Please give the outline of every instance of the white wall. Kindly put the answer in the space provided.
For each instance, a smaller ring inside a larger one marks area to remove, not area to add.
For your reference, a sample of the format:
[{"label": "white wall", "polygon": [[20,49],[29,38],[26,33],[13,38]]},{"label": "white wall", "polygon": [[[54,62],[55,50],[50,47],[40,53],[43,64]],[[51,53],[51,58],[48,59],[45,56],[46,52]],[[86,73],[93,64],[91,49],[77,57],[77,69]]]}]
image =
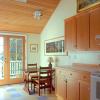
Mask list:
[{"label": "white wall", "polygon": [[[48,22],[45,28],[44,29],[41,34],[41,46],[40,53],[41,51],[40,57],[40,61],[42,66],[47,66],[48,64],[47,60],[48,58],[49,57],[44,54],[44,41],[50,39],[61,36],[64,36],[64,19],[74,15],[76,14],[76,1],[78,0],[61,0],[60,4],[58,6]],[[61,66],[65,65],[75,63],[73,62],[80,63],[100,63],[100,52],[69,52],[68,56],[53,56],[53,57],[58,59],[58,61],[57,65],[59,66],[63,65]]]},{"label": "white wall", "polygon": [[[45,50],[44,45],[44,41],[50,39],[61,36],[64,36],[64,19],[68,17],[72,16],[76,14],[76,0],[61,0],[60,4],[58,6],[48,22],[46,26],[42,32],[41,35],[41,52],[40,57],[41,55],[40,62],[41,60],[41,65],[44,66],[48,65],[48,64],[47,60],[48,56],[45,56],[44,53],[44,48]],[[71,62],[67,56],[57,56],[58,59],[59,60],[58,65],[63,65],[70,64]],[[55,57],[56,57],[56,56],[52,56]]]},{"label": "white wall", "polygon": [[[40,62],[40,35],[38,34],[27,34],[27,63],[31,63],[30,64],[34,63],[38,63],[39,66]],[[30,45],[32,44],[36,44],[38,48],[37,47],[37,52],[36,53],[30,52]]]}]

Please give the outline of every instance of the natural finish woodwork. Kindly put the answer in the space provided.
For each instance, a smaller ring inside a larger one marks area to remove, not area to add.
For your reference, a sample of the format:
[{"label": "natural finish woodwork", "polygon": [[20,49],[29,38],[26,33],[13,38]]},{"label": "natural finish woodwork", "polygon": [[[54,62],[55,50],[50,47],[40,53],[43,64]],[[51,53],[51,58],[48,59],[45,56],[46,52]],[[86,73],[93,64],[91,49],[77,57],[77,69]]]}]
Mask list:
[{"label": "natural finish woodwork", "polygon": [[82,50],[88,50],[89,48],[89,13],[88,12],[84,12],[82,13],[81,13],[76,16],[76,19],[77,23],[76,21],[77,27],[77,49]]},{"label": "natural finish woodwork", "polygon": [[35,88],[39,89],[38,90],[38,95],[40,96],[41,95],[41,91],[39,90],[44,89],[44,91],[47,87],[48,88],[50,93],[52,92],[52,71],[53,71],[51,67],[40,67],[38,73],[38,78],[36,79],[33,78],[34,90],[35,93]]},{"label": "natural finish woodwork", "polygon": [[[66,93],[67,89],[66,86],[67,85],[66,82],[65,78],[64,80],[65,76],[64,70],[58,70],[60,69],[56,70],[56,83],[57,81],[56,86],[56,93],[58,97],[59,95],[60,100],[66,100],[66,95],[67,97]],[[59,78],[58,76],[59,74]]]},{"label": "natural finish woodwork", "polygon": [[80,81],[79,84],[80,82],[79,89],[80,92],[79,93],[79,100],[90,100],[90,83],[89,83],[85,81]]},{"label": "natural finish woodwork", "polygon": [[100,49],[100,7],[99,5],[95,7],[94,7],[88,11],[84,11],[78,14],[77,15],[70,18],[67,18],[65,21],[65,45],[66,51],[69,50],[77,50],[90,51],[88,50],[93,51],[99,51]]},{"label": "natural finish woodwork", "polygon": [[75,50],[77,45],[76,42],[76,20],[75,16],[72,17],[65,20],[65,44],[66,50]]},{"label": "natural finish woodwork", "polygon": [[6,35],[0,35],[0,37],[3,37],[4,39],[4,52],[3,50],[5,58],[4,63],[4,79],[0,80],[0,85],[14,84],[17,83],[15,84],[20,83],[22,83],[24,81],[23,78],[24,77],[19,77],[21,78],[17,77],[12,79],[10,73],[11,68],[10,70],[11,67],[10,66],[10,59],[11,61],[10,56],[10,48],[11,50],[10,45],[10,40],[11,38],[16,39],[21,39],[23,42],[22,50],[23,48],[22,52],[23,51],[22,55],[23,61],[23,68],[24,70],[25,62],[25,37],[24,36],[20,36]]},{"label": "natural finish woodwork", "polygon": [[56,94],[58,98],[58,100],[90,100],[90,74],[89,72],[85,72],[80,70],[81,71],[78,71],[74,69],[70,70],[72,69],[64,68],[66,69],[62,68],[57,68],[56,71]]},{"label": "natural finish woodwork", "polygon": [[[48,21],[50,17],[54,11],[60,0],[28,0],[27,3],[22,3],[15,0],[0,0],[0,31],[9,31],[18,32],[29,33],[27,32],[32,33],[41,33],[41,32]],[[39,20],[34,19],[33,13],[35,10],[36,9],[41,9],[42,13],[41,19]]]},{"label": "natural finish woodwork", "polygon": [[[90,12],[90,49],[93,50],[100,50],[100,8],[99,6],[98,8],[94,9]],[[99,37],[99,38],[96,38],[96,36]],[[97,35],[98,35],[99,36],[97,36]]]},{"label": "natural finish woodwork", "polygon": [[72,78],[68,78],[70,79],[67,79],[67,100],[78,100],[79,98],[79,93],[78,95],[79,91],[78,87],[79,83],[76,79]]},{"label": "natural finish woodwork", "polygon": [[72,17],[65,20],[65,44],[66,50],[77,50],[75,49],[80,50],[88,50],[89,48],[89,13],[87,12],[83,12],[85,13],[81,13],[77,15]]}]

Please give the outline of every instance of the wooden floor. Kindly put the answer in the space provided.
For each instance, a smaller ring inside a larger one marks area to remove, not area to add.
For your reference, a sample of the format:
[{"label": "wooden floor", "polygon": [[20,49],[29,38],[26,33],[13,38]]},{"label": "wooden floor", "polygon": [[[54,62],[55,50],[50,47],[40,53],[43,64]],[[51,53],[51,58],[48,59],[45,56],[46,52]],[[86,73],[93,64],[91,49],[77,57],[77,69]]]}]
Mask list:
[{"label": "wooden floor", "polygon": [[42,92],[41,96],[37,96],[39,95],[36,93],[34,93],[30,95],[26,92],[23,90],[24,85],[22,84],[16,84],[12,85],[0,86],[0,100],[57,100],[55,94],[54,93],[50,94],[48,92],[44,93],[45,92],[41,91]]}]

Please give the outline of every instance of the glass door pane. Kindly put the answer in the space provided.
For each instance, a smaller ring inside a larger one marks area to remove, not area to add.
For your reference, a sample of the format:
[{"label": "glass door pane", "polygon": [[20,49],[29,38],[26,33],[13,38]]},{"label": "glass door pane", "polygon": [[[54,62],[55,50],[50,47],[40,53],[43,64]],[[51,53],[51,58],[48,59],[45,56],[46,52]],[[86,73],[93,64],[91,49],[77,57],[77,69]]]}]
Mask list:
[{"label": "glass door pane", "polygon": [[10,38],[10,76],[11,80],[13,78],[22,78],[23,76],[23,40],[20,38]]},{"label": "glass door pane", "polygon": [[2,37],[0,37],[0,80],[4,79],[4,38]]}]

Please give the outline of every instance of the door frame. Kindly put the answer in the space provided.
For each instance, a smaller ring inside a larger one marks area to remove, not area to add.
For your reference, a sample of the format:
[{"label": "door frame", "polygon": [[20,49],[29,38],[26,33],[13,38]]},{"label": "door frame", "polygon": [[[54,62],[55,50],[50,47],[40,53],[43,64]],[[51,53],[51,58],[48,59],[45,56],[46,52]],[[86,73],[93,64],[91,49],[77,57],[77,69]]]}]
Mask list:
[{"label": "door frame", "polygon": [[[15,79],[10,79],[10,68],[7,68],[8,65],[10,67],[10,62],[9,62],[10,61],[10,52],[9,52],[9,45],[4,45],[4,49],[8,49],[8,50],[5,51],[5,55],[4,56],[8,57],[6,58],[7,60],[5,61],[6,63],[4,63],[5,68],[4,71],[6,71],[7,72],[4,78],[5,78],[5,80],[0,80],[0,85],[5,85],[6,84],[20,83],[20,82],[23,82],[25,80],[22,78],[23,79],[15,78]],[[27,63],[26,55],[27,55],[26,53],[28,53],[26,52],[27,49],[26,49],[27,44],[26,44],[26,35],[19,35],[19,34],[17,35],[15,34],[15,35],[13,34],[8,35],[8,34],[3,34],[4,33],[0,34],[1,37],[6,37],[4,38],[5,39],[4,42],[7,42],[9,44],[10,41],[9,40],[9,39],[14,37],[14,38],[23,38],[23,66],[24,66],[23,71],[24,70]],[[7,46],[5,47],[5,46]],[[5,38],[6,38],[6,39]],[[9,59],[9,60],[8,59]],[[9,69],[9,70],[8,70]],[[9,77],[8,77],[9,76]]]}]

